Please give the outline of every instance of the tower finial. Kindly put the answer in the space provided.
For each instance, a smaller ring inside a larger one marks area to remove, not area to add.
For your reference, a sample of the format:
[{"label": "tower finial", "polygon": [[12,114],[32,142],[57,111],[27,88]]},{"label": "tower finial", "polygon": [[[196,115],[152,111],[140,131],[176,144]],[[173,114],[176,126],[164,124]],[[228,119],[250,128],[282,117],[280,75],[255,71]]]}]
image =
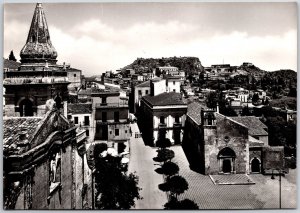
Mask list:
[{"label": "tower finial", "polygon": [[31,24],[26,43],[22,49],[20,53],[22,63],[45,63],[45,59],[50,63],[56,63],[57,53],[51,42],[47,23],[45,15],[42,7],[42,3],[37,3],[33,16]]}]

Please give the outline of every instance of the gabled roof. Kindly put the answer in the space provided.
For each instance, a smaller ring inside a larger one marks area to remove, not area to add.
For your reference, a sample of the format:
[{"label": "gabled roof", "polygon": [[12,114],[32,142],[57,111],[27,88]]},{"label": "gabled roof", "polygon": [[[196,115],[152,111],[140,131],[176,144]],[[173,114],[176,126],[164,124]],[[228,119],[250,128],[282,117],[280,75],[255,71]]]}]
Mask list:
[{"label": "gabled roof", "polygon": [[267,130],[266,132],[267,126],[260,121],[259,118],[258,118],[254,116],[241,116],[237,117],[229,117],[233,120],[237,122],[242,124],[248,128],[248,131],[249,135],[254,135],[259,136],[264,135],[268,135],[268,134]]},{"label": "gabled roof", "polygon": [[92,112],[92,104],[90,103],[78,103],[74,104],[68,104],[68,113],[77,114],[91,114]]},{"label": "gabled roof", "polygon": [[188,116],[195,122],[199,125],[201,124],[201,108],[206,108],[205,106],[198,102],[193,102],[189,104],[188,103],[187,116]]},{"label": "gabled roof", "polygon": [[140,84],[136,85],[136,87],[150,87],[150,80],[149,80],[147,81],[146,81]]},{"label": "gabled roof", "polygon": [[152,107],[155,106],[162,106],[179,105],[186,105],[183,101],[181,97],[181,94],[173,92],[167,93],[166,92],[155,96],[144,96],[142,99]]}]

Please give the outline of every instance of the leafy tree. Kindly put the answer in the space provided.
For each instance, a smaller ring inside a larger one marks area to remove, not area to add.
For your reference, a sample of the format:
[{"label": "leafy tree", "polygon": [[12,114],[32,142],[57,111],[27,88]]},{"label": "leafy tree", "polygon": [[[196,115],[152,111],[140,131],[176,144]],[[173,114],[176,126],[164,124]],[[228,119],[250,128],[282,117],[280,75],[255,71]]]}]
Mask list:
[{"label": "leafy tree", "polygon": [[220,113],[226,116],[237,116],[237,114],[233,108],[229,106],[228,106],[224,108],[221,108],[220,106]]},{"label": "leafy tree", "polygon": [[17,61],[14,55],[13,51],[12,49],[9,55],[9,60],[16,61]]},{"label": "leafy tree", "polygon": [[[95,160],[96,171],[95,176],[95,187],[97,191],[96,198],[97,198],[96,207],[99,209],[129,209],[135,205],[134,199],[141,199],[139,192],[140,188],[138,186],[138,178],[135,174],[131,173],[128,176],[126,173],[127,169],[121,162],[122,157],[115,157],[108,154],[103,157],[96,157]],[[98,152],[105,147],[101,146],[97,151]]]},{"label": "leafy tree", "polygon": [[178,165],[176,163],[172,162],[166,162],[162,165],[161,170],[163,175],[164,174],[168,176],[172,176],[178,173],[179,169]]},{"label": "leafy tree", "polygon": [[169,138],[159,138],[156,143],[156,146],[160,148],[160,149],[164,149],[171,146],[172,144]]},{"label": "leafy tree", "polygon": [[178,195],[184,193],[188,188],[188,184],[186,180],[182,177],[178,175],[174,175],[176,176],[169,177],[165,183],[159,185],[159,188],[163,191],[169,191],[171,194],[171,196],[175,196],[176,200],[178,196]]},{"label": "leafy tree", "polygon": [[208,93],[206,100],[206,104],[208,108],[216,108],[217,103],[218,99],[217,93],[215,92],[212,92]]},{"label": "leafy tree", "polygon": [[178,201],[175,197],[171,197],[170,201],[167,202],[164,206],[166,210],[195,210],[199,209],[199,206],[194,202],[188,199],[185,199],[181,201]]},{"label": "leafy tree", "polygon": [[160,149],[162,150],[157,150],[158,154],[157,153],[157,157],[154,157],[153,160],[157,162],[165,162],[171,160],[173,157],[174,159],[175,154],[174,151],[167,149]]}]

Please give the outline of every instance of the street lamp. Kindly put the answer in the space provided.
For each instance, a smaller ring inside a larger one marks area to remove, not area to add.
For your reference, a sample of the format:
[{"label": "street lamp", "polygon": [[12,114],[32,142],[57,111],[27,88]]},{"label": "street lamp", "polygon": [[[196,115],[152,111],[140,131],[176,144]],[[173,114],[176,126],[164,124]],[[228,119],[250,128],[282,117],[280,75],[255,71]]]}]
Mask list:
[{"label": "street lamp", "polygon": [[[279,171],[279,207],[281,210],[281,176],[283,175],[284,177],[284,171],[283,173],[282,169],[275,169]],[[274,174],[274,169],[272,169],[272,174],[271,178],[272,180],[275,179]]]}]

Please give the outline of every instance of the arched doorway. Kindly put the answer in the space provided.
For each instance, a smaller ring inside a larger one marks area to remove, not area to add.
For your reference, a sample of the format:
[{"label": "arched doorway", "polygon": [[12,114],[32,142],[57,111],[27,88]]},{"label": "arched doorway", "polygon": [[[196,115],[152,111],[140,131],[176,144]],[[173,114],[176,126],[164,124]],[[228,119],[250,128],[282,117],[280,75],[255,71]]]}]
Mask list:
[{"label": "arched doorway", "polygon": [[260,162],[258,158],[257,160],[256,156],[251,162],[251,172],[254,173],[260,173]]},{"label": "arched doorway", "polygon": [[19,106],[20,112],[20,116],[33,116],[33,104],[29,99],[25,99],[21,101]]},{"label": "arched doorway", "polygon": [[231,148],[227,147],[221,150],[220,151],[218,155],[219,168],[219,172],[222,173],[227,174],[234,173],[235,171],[235,161],[236,155],[234,151]]}]

